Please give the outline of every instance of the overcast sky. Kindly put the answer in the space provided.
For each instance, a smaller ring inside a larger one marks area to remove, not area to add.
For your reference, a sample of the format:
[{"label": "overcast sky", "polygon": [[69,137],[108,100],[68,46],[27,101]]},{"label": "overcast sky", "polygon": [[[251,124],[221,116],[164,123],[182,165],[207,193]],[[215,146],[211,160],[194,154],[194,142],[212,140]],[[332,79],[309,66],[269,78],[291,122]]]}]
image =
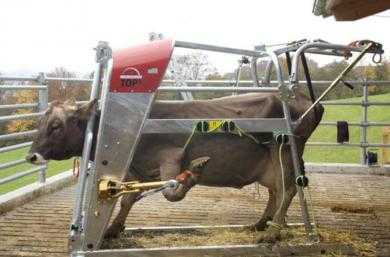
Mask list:
[{"label": "overcast sky", "polygon": [[[6,73],[18,71],[34,72],[39,71],[49,71],[55,67],[63,66],[73,71],[84,73],[92,70],[94,55],[93,48],[99,40],[107,40],[114,49],[129,46],[147,41],[149,32],[154,31],[162,33],[166,36],[181,40],[252,49],[254,45],[264,42],[268,44],[284,42],[305,38],[312,39],[320,38],[337,43],[347,43],[359,39],[372,39],[383,43],[386,51],[390,52],[390,40],[389,31],[390,19],[382,16],[390,16],[390,12],[385,12],[378,16],[374,16],[354,22],[336,22],[333,17],[325,19],[315,16],[311,13],[313,0],[298,0],[294,1],[278,0],[252,0],[229,1],[179,0],[102,1],[72,0],[0,0],[0,72]],[[211,60],[223,71],[227,71],[237,58],[224,59],[211,55]]]}]

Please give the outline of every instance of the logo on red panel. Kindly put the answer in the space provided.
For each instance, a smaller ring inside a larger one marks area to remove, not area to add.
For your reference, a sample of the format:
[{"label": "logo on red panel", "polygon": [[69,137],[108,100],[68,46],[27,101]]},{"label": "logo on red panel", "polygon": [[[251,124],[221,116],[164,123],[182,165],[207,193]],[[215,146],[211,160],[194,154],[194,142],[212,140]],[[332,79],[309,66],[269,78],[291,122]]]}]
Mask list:
[{"label": "logo on red panel", "polygon": [[122,86],[131,87],[132,87],[140,83],[141,83],[142,77],[142,76],[139,71],[135,68],[131,67],[127,67],[129,68],[124,69],[120,76]]}]

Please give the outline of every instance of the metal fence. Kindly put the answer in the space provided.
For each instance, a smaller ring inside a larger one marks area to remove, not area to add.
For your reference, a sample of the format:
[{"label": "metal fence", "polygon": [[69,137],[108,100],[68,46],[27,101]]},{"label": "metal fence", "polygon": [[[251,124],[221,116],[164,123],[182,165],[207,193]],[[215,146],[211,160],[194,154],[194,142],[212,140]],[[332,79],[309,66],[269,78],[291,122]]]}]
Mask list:
[{"label": "metal fence", "polygon": [[[0,76],[0,80],[4,83],[11,82],[11,84],[0,85],[0,90],[38,90],[38,102],[32,103],[28,103],[0,105],[0,110],[32,109],[36,112],[25,114],[17,114],[5,116],[0,116],[0,123],[3,123],[14,120],[37,118],[43,115],[43,111],[48,107],[48,83],[51,81],[58,81],[72,83],[91,83],[92,79],[74,78],[61,78],[47,77],[42,72],[37,76],[22,77]],[[363,86],[363,100],[359,102],[353,102],[337,100],[338,101],[325,101],[321,103],[324,105],[337,105],[362,106],[362,117],[360,122],[350,122],[349,125],[360,127],[360,143],[342,143],[342,144],[330,142],[308,142],[307,144],[311,146],[344,147],[356,147],[361,148],[361,164],[366,165],[367,148],[372,147],[390,147],[390,144],[374,143],[368,142],[367,133],[368,128],[374,126],[390,126],[390,117],[388,122],[379,122],[369,121],[368,110],[369,106],[390,106],[390,101],[378,102],[368,100],[368,85],[372,84],[384,86],[390,86],[390,81],[373,81],[366,80],[362,81],[348,81],[349,83]],[[233,91],[237,84],[237,80],[205,80],[199,81],[185,81],[187,91]],[[28,141],[21,143],[0,148],[0,154],[29,146],[33,143],[28,140],[36,133],[36,130],[19,132],[0,135],[0,142],[5,142],[18,139]],[[0,185],[4,184],[35,173],[39,173],[38,182],[44,183],[46,179],[46,175],[47,165],[41,165],[25,171],[21,171],[13,175],[0,179]],[[171,80],[164,80],[159,90],[167,92],[175,91],[175,81]],[[20,159],[0,164],[0,171],[26,162],[23,155]],[[237,91],[244,91],[247,87],[249,91],[253,91],[253,81],[240,81],[238,85],[242,86]],[[27,82],[32,82],[37,85],[12,85],[14,81]],[[313,81],[313,85],[329,85],[332,81]],[[320,125],[325,126],[336,126],[338,122],[323,121]],[[198,85],[207,85],[207,88],[199,88]],[[220,87],[224,85],[234,88]],[[276,85],[276,82],[271,82],[271,84]],[[307,83],[302,80],[302,84]],[[84,103],[82,101],[77,103]]]}]

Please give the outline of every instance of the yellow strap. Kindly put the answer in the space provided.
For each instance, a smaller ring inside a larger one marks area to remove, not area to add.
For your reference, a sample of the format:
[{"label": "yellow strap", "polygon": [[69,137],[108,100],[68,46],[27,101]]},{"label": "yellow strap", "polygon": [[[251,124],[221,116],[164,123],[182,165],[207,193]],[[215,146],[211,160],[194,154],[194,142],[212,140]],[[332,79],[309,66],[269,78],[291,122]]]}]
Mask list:
[{"label": "yellow strap", "polygon": [[[219,129],[225,124],[231,121],[227,120],[213,120],[211,121],[206,121],[208,124],[208,130],[202,133],[210,133],[214,132]],[[236,131],[230,131],[230,133],[235,134],[241,137],[245,136],[253,140],[256,144],[260,144],[260,143],[254,136],[249,133],[246,132],[235,123],[234,124],[235,128],[234,130]],[[197,130],[197,124],[196,124],[193,129],[191,133],[184,146],[185,150],[191,141]]]}]

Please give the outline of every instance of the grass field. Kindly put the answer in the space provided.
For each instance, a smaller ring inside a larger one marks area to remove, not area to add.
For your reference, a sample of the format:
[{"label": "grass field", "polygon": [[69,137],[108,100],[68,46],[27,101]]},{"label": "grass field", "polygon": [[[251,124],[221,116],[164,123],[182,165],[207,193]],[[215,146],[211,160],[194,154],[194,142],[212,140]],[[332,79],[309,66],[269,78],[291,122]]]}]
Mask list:
[{"label": "grass field", "polygon": [[[356,163],[360,163],[360,155],[361,149],[354,147],[328,147],[308,146],[305,151],[304,157],[305,161],[316,162]],[[326,106],[324,116],[322,121],[339,121],[344,120],[350,122],[360,122],[362,118],[362,106]],[[336,126],[320,126],[315,132],[309,140],[313,142],[336,142],[337,136]],[[372,122],[390,122],[390,106],[372,106],[368,108],[368,120]],[[367,133],[368,143],[380,143],[383,127],[369,127]],[[350,139],[350,143],[360,143],[360,127],[351,126],[349,127]],[[382,94],[380,95],[370,96],[368,100],[375,101],[390,101],[390,94]],[[358,102],[362,100],[362,98],[352,98],[341,100],[343,101]],[[378,157],[380,158],[380,148],[370,148],[371,151],[378,152]]]},{"label": "grass field", "polygon": [[[12,182],[0,185],[0,195],[37,181],[38,179],[38,173],[34,173],[34,174],[23,177]],[[49,162],[47,171],[46,176],[49,177],[57,174],[63,171],[69,170],[72,166],[73,162],[71,159],[66,161],[53,161]],[[0,163],[4,163],[9,162],[15,160],[23,159],[25,156],[29,148],[25,148],[0,154]],[[25,171],[36,166],[29,164],[25,163],[6,169],[0,170],[0,179],[14,174],[20,172]]]},{"label": "grass field", "polygon": [[[304,160],[311,162],[328,162],[351,163],[360,163],[360,148],[342,147],[326,147],[308,146],[305,151]],[[360,106],[326,106],[326,109],[323,121],[330,121],[345,120],[351,122],[360,122],[362,115]],[[336,142],[336,128],[332,126],[320,126],[312,136],[310,141],[323,142]],[[0,195],[23,186],[37,181],[38,173],[25,177],[4,185],[0,185]],[[369,107],[368,117],[370,121],[386,122],[390,122],[390,107]],[[63,162],[54,161],[50,162],[48,166],[47,177],[49,177],[71,168],[72,160],[62,161]],[[5,163],[10,161],[24,158],[24,157],[29,148],[26,148],[0,154],[0,163]],[[0,170],[0,179],[33,167],[32,165],[26,164],[21,164],[8,169]],[[373,127],[368,129],[368,142],[375,143],[381,142],[381,127]],[[350,127],[350,143],[360,143],[360,127]],[[368,98],[373,101],[390,101],[390,94],[382,94]],[[346,101],[361,101],[361,98],[351,98]],[[371,150],[379,153],[379,149],[369,149]]]}]

